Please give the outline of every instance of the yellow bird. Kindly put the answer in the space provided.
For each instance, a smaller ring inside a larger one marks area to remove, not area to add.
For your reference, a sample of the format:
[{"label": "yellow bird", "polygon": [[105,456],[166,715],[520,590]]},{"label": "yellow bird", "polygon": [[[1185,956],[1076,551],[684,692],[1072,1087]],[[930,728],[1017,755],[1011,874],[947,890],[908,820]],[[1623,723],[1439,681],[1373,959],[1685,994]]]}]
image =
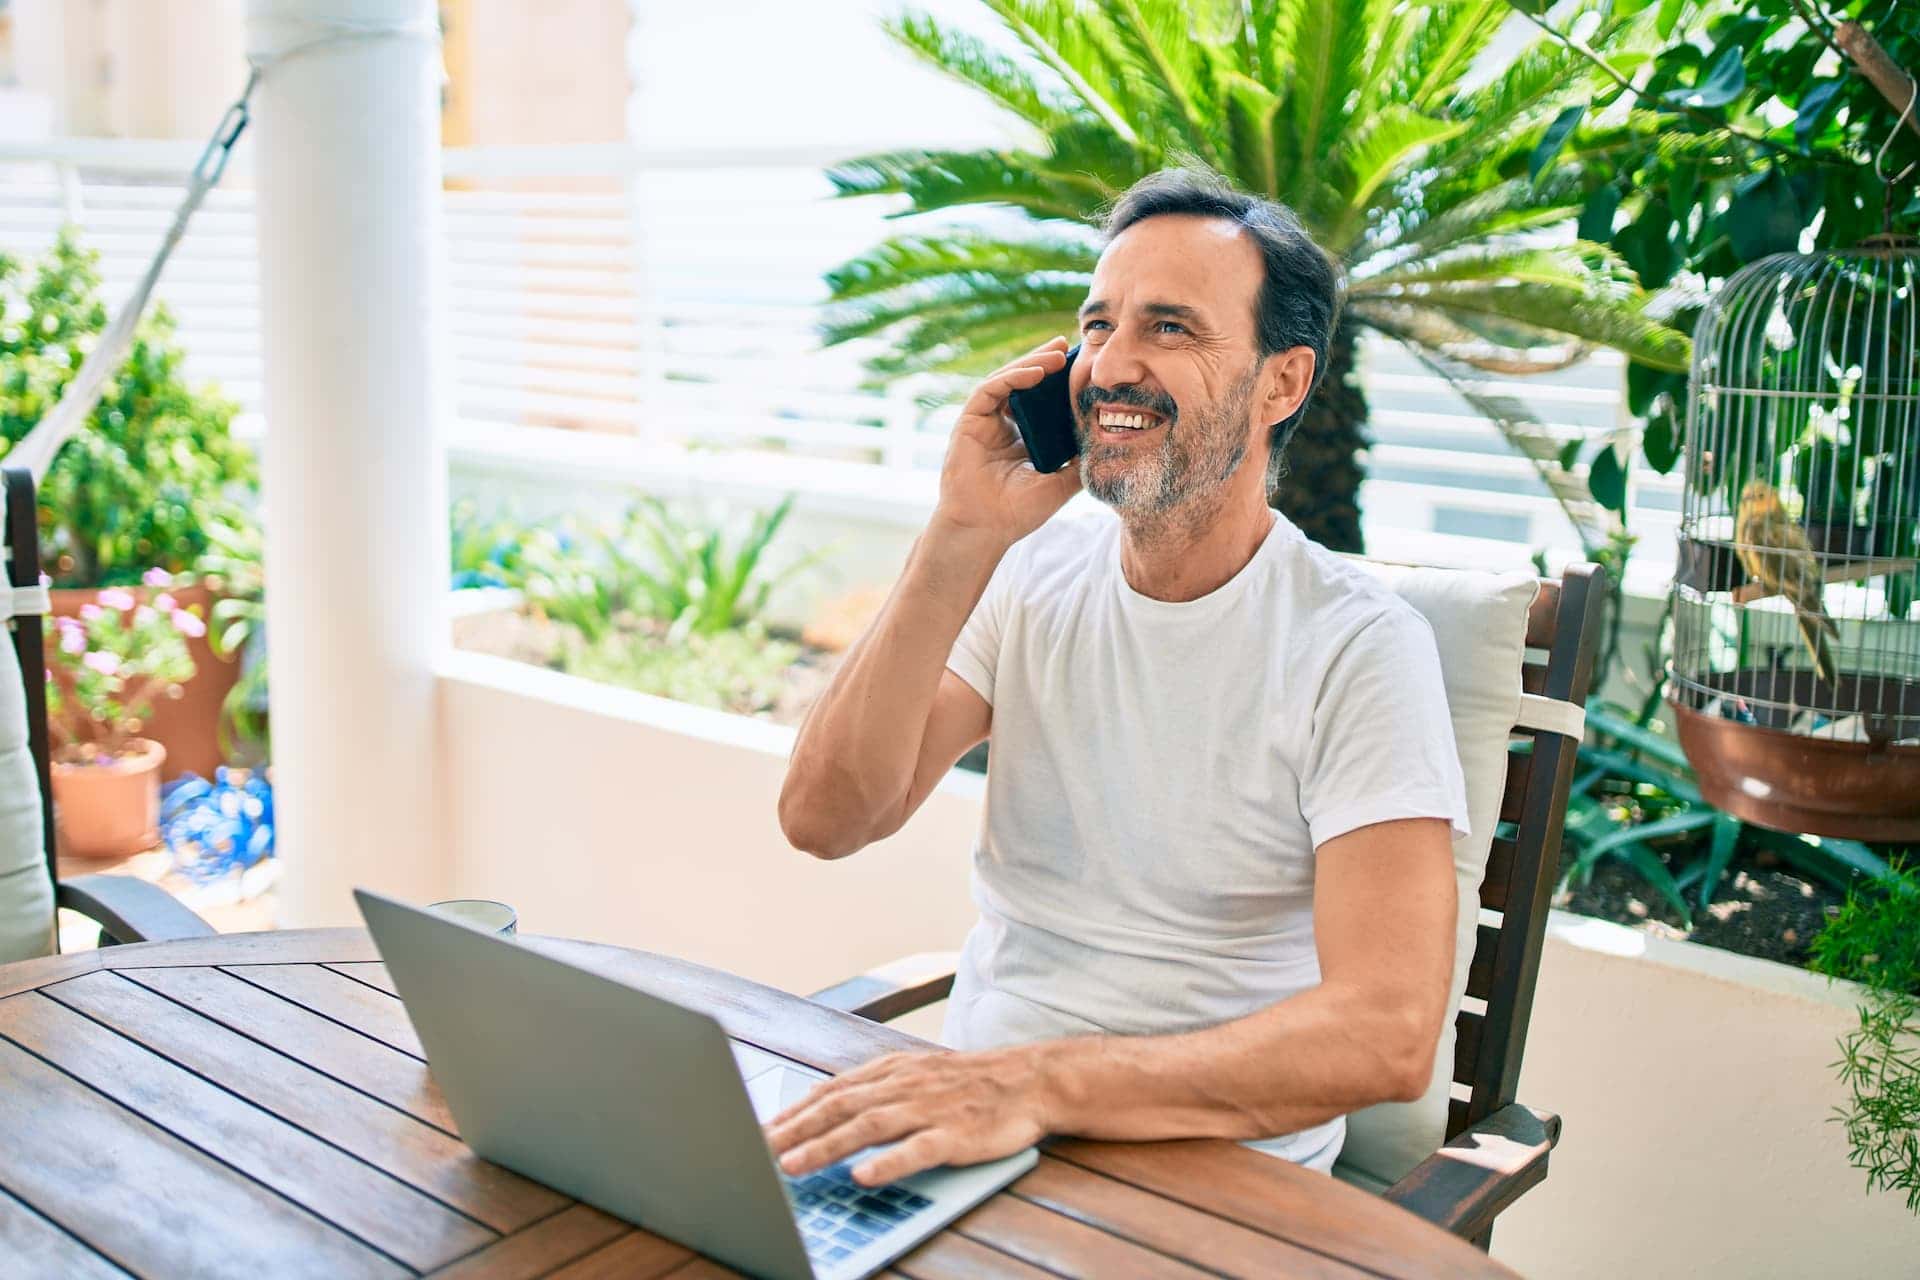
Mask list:
[{"label": "yellow bird", "polygon": [[1824,608],[1821,591],[1823,574],[1801,525],[1789,516],[1777,491],[1763,480],[1754,480],[1745,485],[1736,514],[1735,532],[1737,557],[1750,577],[1764,587],[1767,594],[1783,595],[1795,608],[1797,623],[1811,653],[1819,678],[1831,686],[1838,675],[1827,637],[1838,635],[1837,627]]}]

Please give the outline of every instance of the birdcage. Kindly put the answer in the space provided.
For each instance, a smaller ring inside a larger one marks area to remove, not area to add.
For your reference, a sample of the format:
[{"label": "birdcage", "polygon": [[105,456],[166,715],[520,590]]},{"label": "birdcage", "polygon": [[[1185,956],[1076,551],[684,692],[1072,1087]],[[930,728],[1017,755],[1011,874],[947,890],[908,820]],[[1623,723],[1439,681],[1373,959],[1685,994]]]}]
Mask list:
[{"label": "birdcage", "polygon": [[1669,691],[1681,742],[1707,801],[1748,821],[1783,830],[1871,840],[1920,840],[1920,621],[1915,612],[1920,469],[1920,241],[1883,235],[1845,252],[1776,255],[1749,265],[1728,280],[1697,322],[1691,385],[1678,567],[1673,588],[1673,654]]}]

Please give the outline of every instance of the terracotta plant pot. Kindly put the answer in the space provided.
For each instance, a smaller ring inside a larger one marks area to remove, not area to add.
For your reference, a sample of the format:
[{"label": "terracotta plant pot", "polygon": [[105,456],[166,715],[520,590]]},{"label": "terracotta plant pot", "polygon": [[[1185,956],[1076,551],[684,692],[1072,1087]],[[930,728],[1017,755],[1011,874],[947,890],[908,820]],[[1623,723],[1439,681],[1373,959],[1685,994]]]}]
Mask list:
[{"label": "terracotta plant pot", "polygon": [[159,782],[167,751],[161,744],[147,739],[132,739],[126,755],[96,763],[53,762],[52,777],[58,850],[62,856],[93,859],[125,858],[158,844]]},{"label": "terracotta plant pot", "polygon": [[[183,695],[180,699],[156,698],[151,719],[142,729],[142,735],[165,746],[165,781],[189,771],[211,778],[215,768],[224,762],[218,741],[221,706],[240,676],[239,660],[223,660],[214,654],[207,637],[187,638],[187,646],[197,674],[182,685]],[[83,604],[95,602],[97,589],[62,588],[51,591],[53,615],[77,617]],[[183,608],[195,606],[203,621],[207,621],[215,597],[207,587],[198,584],[169,591]],[[139,601],[147,603],[161,591],[138,585],[125,588]]]}]

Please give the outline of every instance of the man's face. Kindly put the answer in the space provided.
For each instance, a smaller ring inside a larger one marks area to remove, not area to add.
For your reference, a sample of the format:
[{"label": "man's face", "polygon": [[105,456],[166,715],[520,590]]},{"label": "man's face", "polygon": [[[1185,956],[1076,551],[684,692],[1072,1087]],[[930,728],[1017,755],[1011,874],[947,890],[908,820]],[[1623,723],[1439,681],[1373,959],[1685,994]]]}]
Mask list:
[{"label": "man's face", "polygon": [[1171,215],[1148,218],[1116,236],[1102,255],[1080,317],[1083,349],[1070,374],[1083,485],[1090,494],[1126,515],[1155,516],[1218,491],[1243,461],[1254,427],[1251,401],[1260,367],[1254,329],[1255,300],[1263,278],[1263,263],[1253,240],[1227,219]]}]

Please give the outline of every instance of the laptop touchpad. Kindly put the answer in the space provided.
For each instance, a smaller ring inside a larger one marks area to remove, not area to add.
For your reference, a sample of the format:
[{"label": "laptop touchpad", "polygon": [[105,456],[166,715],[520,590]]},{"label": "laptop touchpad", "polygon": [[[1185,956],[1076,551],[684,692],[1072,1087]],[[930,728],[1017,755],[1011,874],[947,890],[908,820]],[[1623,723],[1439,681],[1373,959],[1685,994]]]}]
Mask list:
[{"label": "laptop touchpad", "polygon": [[748,1080],[747,1087],[756,1118],[764,1123],[786,1108],[803,1099],[823,1080],[822,1076],[789,1066],[776,1066],[766,1070]]}]

